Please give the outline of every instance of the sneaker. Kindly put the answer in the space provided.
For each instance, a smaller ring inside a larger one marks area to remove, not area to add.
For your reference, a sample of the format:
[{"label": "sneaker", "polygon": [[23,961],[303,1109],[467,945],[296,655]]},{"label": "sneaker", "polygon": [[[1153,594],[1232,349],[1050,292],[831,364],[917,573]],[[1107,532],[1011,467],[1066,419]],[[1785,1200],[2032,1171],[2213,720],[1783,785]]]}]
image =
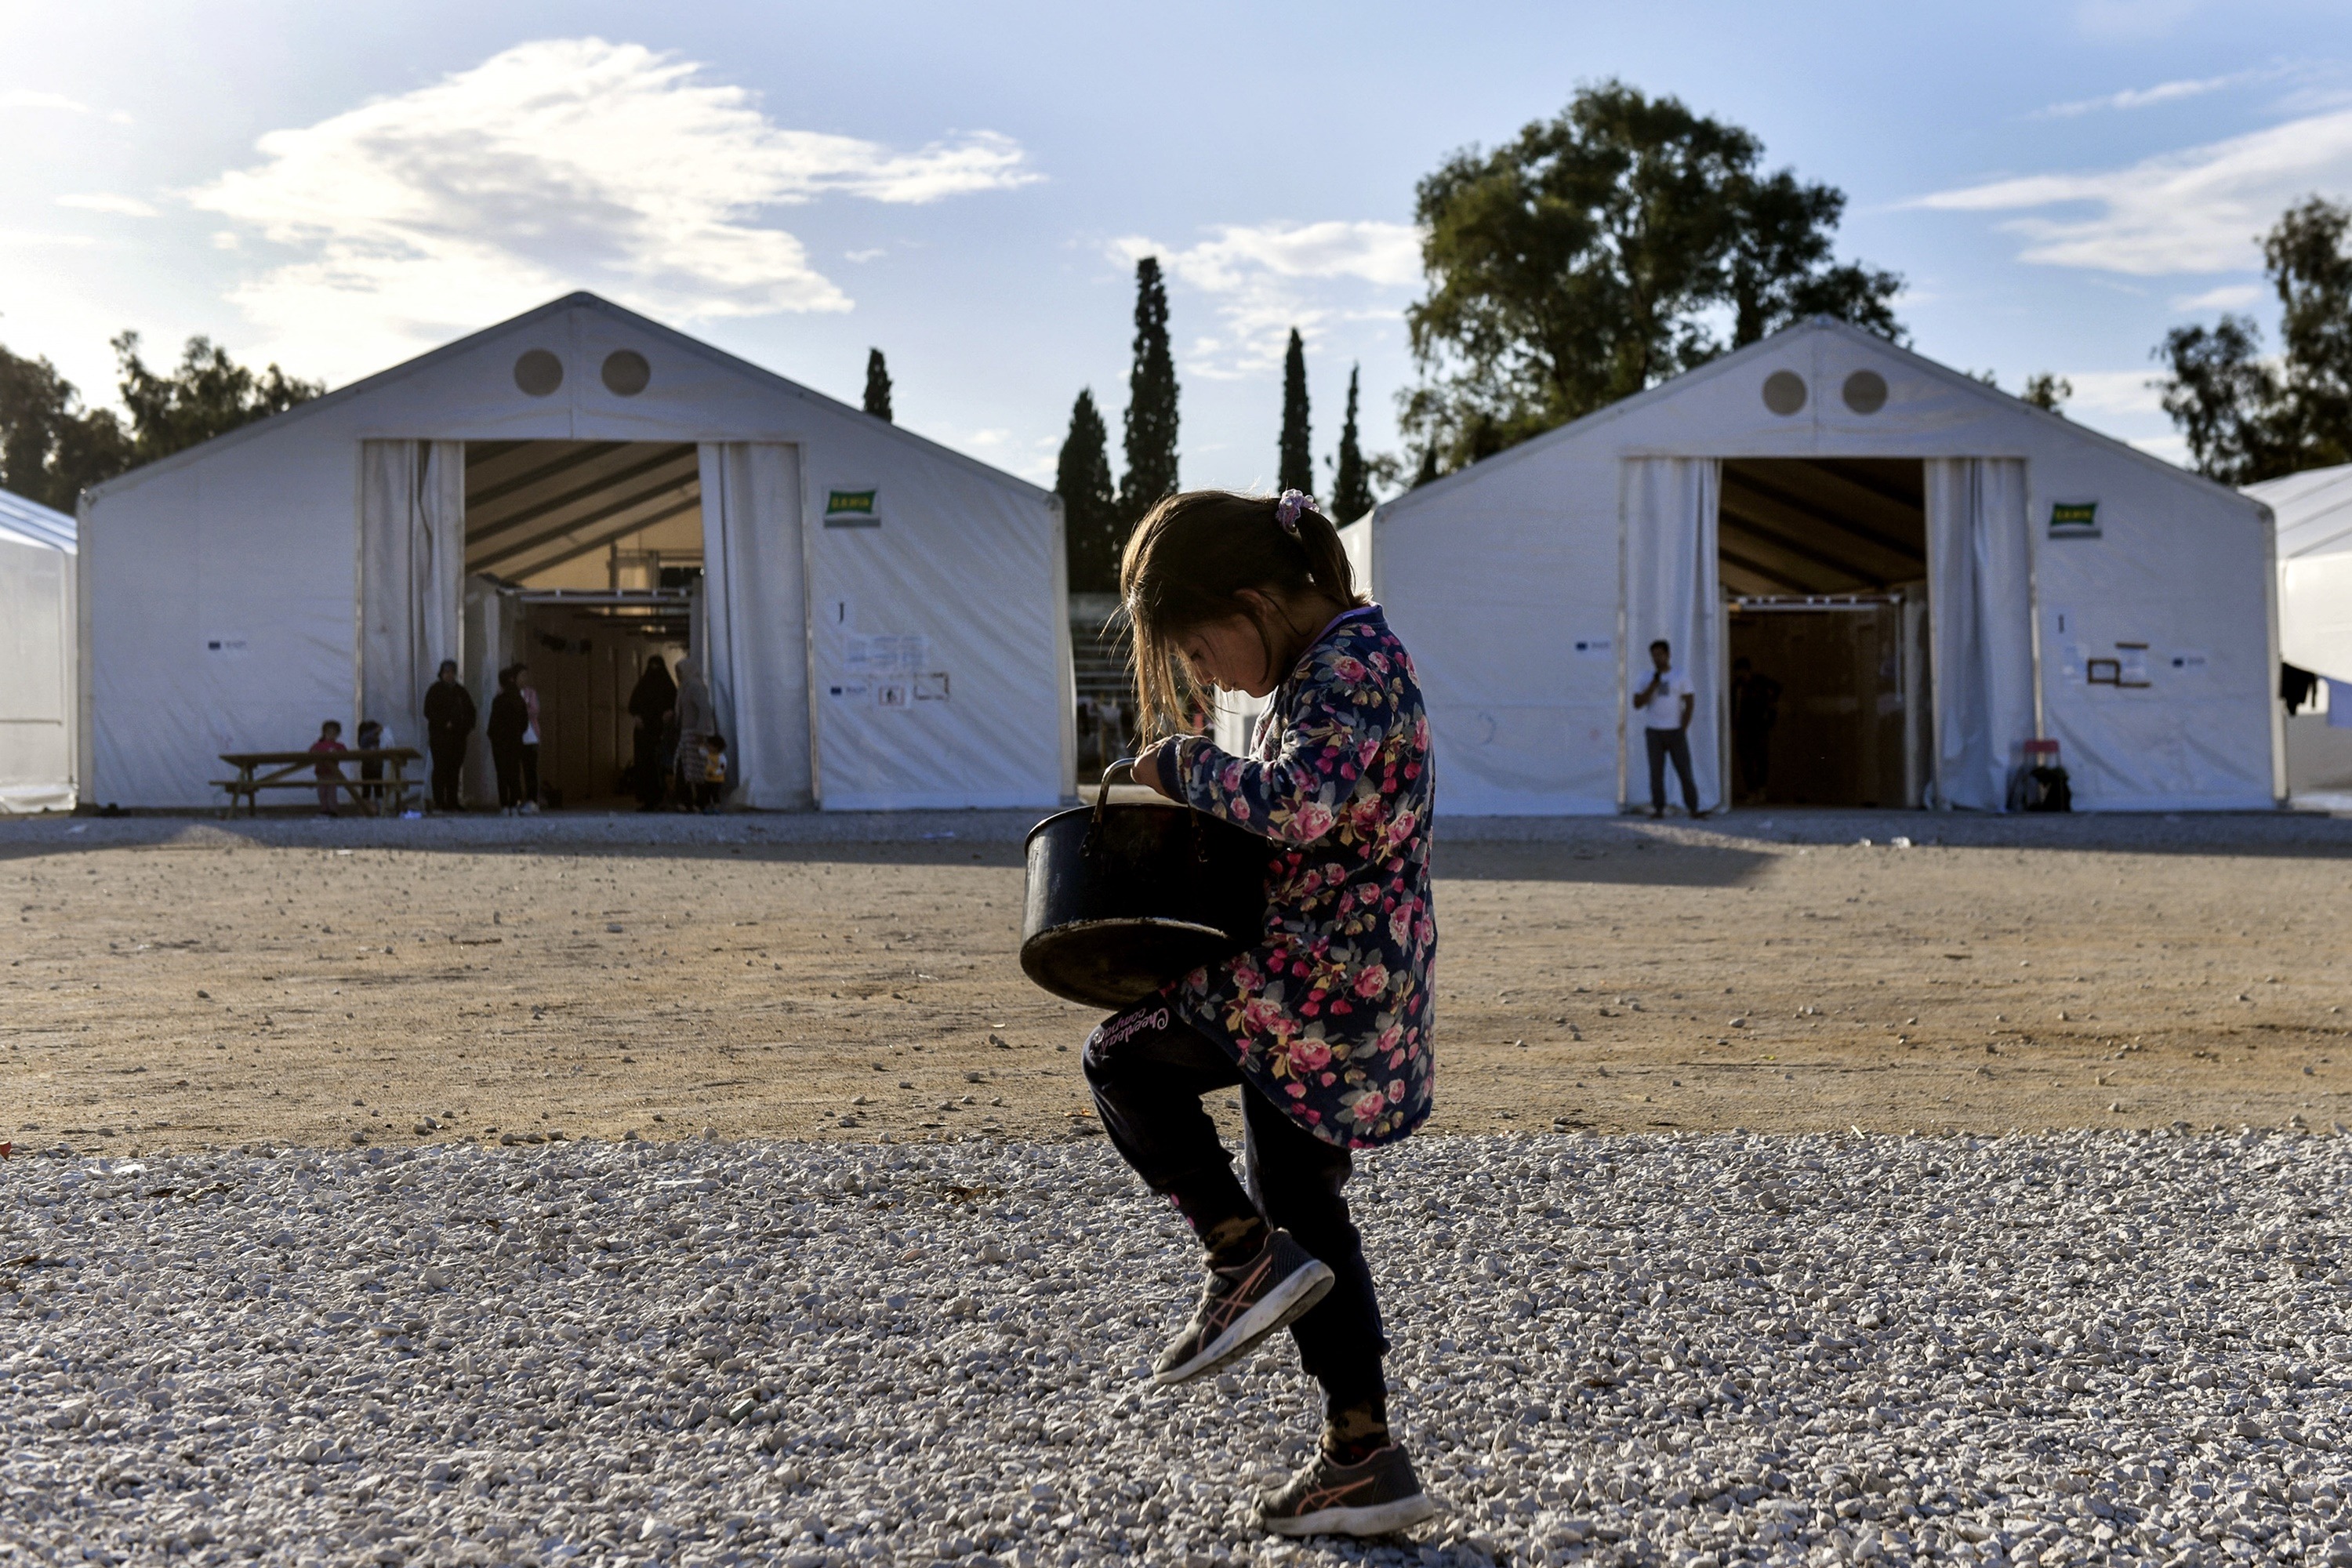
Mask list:
[{"label": "sneaker", "polygon": [[1153,1383],[1163,1386],[1181,1383],[1228,1365],[1244,1355],[1263,1339],[1305,1314],[1331,1289],[1335,1278],[1329,1267],[1306,1252],[1286,1230],[1275,1228],[1255,1258],[1231,1268],[1211,1268],[1209,1282],[1186,1330],[1158,1359]]},{"label": "sneaker", "polygon": [[1260,1496],[1255,1516],[1259,1527],[1274,1534],[1298,1536],[1323,1534],[1377,1536],[1404,1530],[1434,1515],[1438,1506],[1423,1490],[1402,1447],[1392,1443],[1352,1466],[1339,1465],[1318,1447],[1313,1459],[1279,1489]]}]

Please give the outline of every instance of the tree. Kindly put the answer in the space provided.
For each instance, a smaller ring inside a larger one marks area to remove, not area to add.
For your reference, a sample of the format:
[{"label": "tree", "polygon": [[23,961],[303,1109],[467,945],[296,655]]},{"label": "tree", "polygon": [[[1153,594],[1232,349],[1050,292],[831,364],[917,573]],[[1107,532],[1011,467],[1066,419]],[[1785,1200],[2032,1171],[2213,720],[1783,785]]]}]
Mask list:
[{"label": "tree", "polygon": [[1285,359],[1282,421],[1278,449],[1277,491],[1295,489],[1310,493],[1314,488],[1308,400],[1302,338],[1295,327],[1291,330]]},{"label": "tree", "polygon": [[0,348],[0,487],[60,511],[73,511],[80,490],[122,471],[131,465],[131,439],[112,411],[83,409],[78,391],[45,357],[26,359]]},{"label": "tree", "polygon": [[152,370],[139,358],[139,334],[128,330],[111,340],[121,373],[118,391],[131,415],[134,461],[148,463],[320,395],[324,384],[288,377],[274,362],[259,374],[239,364],[203,335],[189,338],[178,366],[164,374]]},{"label": "tree", "polygon": [[1527,125],[1516,140],[1487,153],[1474,147],[1452,157],[1416,188],[1427,294],[1407,311],[1423,383],[1402,398],[1404,428],[1456,466],[1591,412],[1812,313],[1829,313],[1900,342],[1891,301],[1902,284],[1895,274],[1832,260],[1832,243],[1845,199],[1834,187],[1801,184],[1790,171],[1759,174],[1763,147],[1752,134],[1612,80],[1580,91],[1556,120]]},{"label": "tree", "polygon": [[2352,256],[2347,249],[2352,210],[2314,196],[2284,213],[2262,242],[2265,267],[2281,304],[2282,356],[2274,363],[2262,356],[2260,327],[2250,318],[2224,314],[2213,327],[2191,326],[2169,331],[2153,353],[2168,371],[2162,383],[2164,406],[2186,438],[2200,472],[2233,486],[2352,459]]},{"label": "tree", "polygon": [[1329,516],[1342,524],[1353,521],[1370,510],[1376,503],[1366,462],[1360,449],[1358,423],[1360,366],[1351,366],[1343,426],[1338,448]]},{"label": "tree", "polygon": [[1068,586],[1072,592],[1117,592],[1119,557],[1125,538],[1108,456],[1107,429],[1088,389],[1082,389],[1074,403],[1068,432],[1060,450],[1055,491],[1063,500]]},{"label": "tree", "polygon": [[1169,340],[1167,298],[1158,258],[1146,256],[1138,262],[1133,360],[1129,378],[1129,399],[1124,420],[1124,451],[1126,465],[1119,498],[1120,520],[1130,526],[1155,504],[1178,489],[1178,389]]},{"label": "tree", "polygon": [[2021,395],[2022,401],[2048,412],[2063,415],[2063,405],[2074,395],[2071,382],[2052,373],[2043,372],[2029,376]]},{"label": "tree", "polygon": [[872,348],[869,352],[864,396],[864,412],[889,423],[893,418],[891,397],[892,387],[882,350]]}]

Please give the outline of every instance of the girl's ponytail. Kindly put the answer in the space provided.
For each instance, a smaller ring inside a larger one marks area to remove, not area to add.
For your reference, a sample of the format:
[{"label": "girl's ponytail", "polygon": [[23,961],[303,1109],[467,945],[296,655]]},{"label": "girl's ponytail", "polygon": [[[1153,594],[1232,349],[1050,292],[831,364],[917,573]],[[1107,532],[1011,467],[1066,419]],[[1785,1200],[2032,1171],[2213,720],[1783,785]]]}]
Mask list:
[{"label": "girl's ponytail", "polygon": [[1209,698],[1177,646],[1186,632],[1252,611],[1240,594],[1249,588],[1279,600],[1295,600],[1319,592],[1350,607],[1365,604],[1336,527],[1297,490],[1275,499],[1200,489],[1170,496],[1154,507],[1133,530],[1123,553],[1120,574],[1123,611],[1129,622],[1141,735],[1145,743],[1183,731],[1189,714]]}]

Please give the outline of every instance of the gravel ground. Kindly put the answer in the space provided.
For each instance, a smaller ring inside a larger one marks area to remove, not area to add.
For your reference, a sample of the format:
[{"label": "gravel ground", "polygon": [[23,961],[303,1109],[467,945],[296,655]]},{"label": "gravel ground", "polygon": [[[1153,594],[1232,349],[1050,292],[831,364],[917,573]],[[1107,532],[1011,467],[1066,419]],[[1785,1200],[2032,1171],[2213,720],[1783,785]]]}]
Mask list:
[{"label": "gravel ground", "polygon": [[1099,1142],[837,1146],[716,1141],[186,1155],[135,1163],[21,1154],[0,1169],[0,1561],[883,1563],[1427,1563],[1966,1561],[2352,1562],[2351,1351],[2342,1258],[2352,1139],[2170,1131],[1923,1139],[1737,1135],[1423,1139],[1365,1160],[1357,1192],[1395,1338],[1393,1410],[1448,1512],[1410,1542],[1276,1546],[1245,1530],[1246,1496],[1300,1452],[1315,1428],[1311,1392],[1283,1343],[1210,1387],[1154,1393],[1141,1374],[1196,1282],[1188,1246]]}]

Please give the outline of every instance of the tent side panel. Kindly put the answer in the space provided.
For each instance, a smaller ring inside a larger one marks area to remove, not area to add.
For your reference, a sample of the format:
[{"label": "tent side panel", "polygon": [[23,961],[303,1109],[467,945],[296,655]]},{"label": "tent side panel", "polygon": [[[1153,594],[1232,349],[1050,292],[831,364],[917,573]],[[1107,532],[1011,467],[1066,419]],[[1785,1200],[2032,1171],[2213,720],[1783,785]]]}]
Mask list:
[{"label": "tent side panel", "polygon": [[1617,486],[1614,456],[1577,449],[1497,469],[1490,478],[1459,486],[1446,507],[1417,509],[1375,521],[1374,562],[1390,621],[1413,656],[1429,711],[1436,756],[1438,810],[1447,816],[1605,814],[1616,810]]},{"label": "tent side panel", "polygon": [[74,703],[71,677],[75,637],[70,555],[58,548],[11,536],[0,537],[0,814],[70,809],[74,803],[72,728]]},{"label": "tent side panel", "polygon": [[[2035,536],[2044,706],[2048,731],[2059,741],[2077,809],[2265,808],[2273,805],[2271,725],[2275,674],[2271,667],[2265,525],[2254,504],[2206,496],[2154,470],[2088,447],[2053,444],[2029,464],[2029,525]],[[2096,501],[2096,537],[2051,537],[2053,503]]]},{"label": "tent side panel", "polygon": [[355,447],[314,426],[289,431],[290,439],[250,441],[100,499],[93,505],[83,565],[91,574],[94,772],[89,799],[141,807],[191,807],[219,804],[220,752],[299,748],[313,740],[323,719],[337,718],[352,731],[355,629]]},{"label": "tent side panel", "polygon": [[[1066,610],[1055,594],[1057,521],[1048,499],[946,460],[930,460],[846,417],[817,428],[805,450],[812,562],[813,647],[820,802],[825,810],[1055,806],[1064,794],[1062,651]],[[857,497],[873,490],[871,514],[834,507],[835,496]]]}]

